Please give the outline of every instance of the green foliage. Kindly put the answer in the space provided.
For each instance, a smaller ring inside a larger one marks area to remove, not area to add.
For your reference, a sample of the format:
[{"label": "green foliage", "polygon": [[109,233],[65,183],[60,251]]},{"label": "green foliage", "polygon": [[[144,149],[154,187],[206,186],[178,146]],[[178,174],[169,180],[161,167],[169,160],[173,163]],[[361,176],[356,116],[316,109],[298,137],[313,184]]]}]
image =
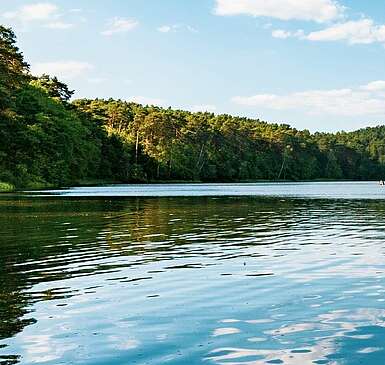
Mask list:
[{"label": "green foliage", "polygon": [[8,190],[9,186],[26,187],[63,186],[85,181],[103,180],[125,182],[144,182],[158,180],[203,181],[350,179],[385,179],[385,127],[368,128],[349,133],[343,132],[334,134],[322,133],[310,134],[307,130],[299,131],[285,124],[270,124],[259,120],[207,113],[193,113],[150,106],[144,106],[119,100],[85,99],[69,102],[73,92],[62,82],[47,75],[37,78],[29,75],[28,67],[15,44],[15,36],[12,30],[0,26],[0,180],[3,188]]},{"label": "green foliage", "polygon": [[135,177],[140,166],[140,180],[190,180],[213,181],[269,180],[355,179],[381,179],[385,174],[385,127],[369,128],[355,132],[331,134],[322,133],[310,134],[307,130],[299,131],[287,125],[269,124],[258,120],[206,113],[193,113],[150,106],[143,106],[118,100],[89,100],[83,99],[74,101],[73,105],[89,117],[99,121],[106,130],[119,136],[135,156],[134,165],[128,172],[128,180],[139,180]]},{"label": "green foliage", "polygon": [[12,106],[13,97],[16,90],[18,90],[28,77],[27,73],[28,71],[28,64],[24,62],[23,56],[16,45],[16,37],[13,31],[9,28],[0,25],[0,112],[4,113],[8,107]]},{"label": "green foliage", "polygon": [[55,77],[52,78],[48,75],[43,75],[34,79],[31,84],[42,89],[52,98],[66,102],[70,100],[74,93],[74,91],[69,89],[67,85],[61,82]]},{"label": "green foliage", "polygon": [[14,190],[15,188],[12,184],[4,182],[1,182],[0,180],[0,192],[9,192]]}]

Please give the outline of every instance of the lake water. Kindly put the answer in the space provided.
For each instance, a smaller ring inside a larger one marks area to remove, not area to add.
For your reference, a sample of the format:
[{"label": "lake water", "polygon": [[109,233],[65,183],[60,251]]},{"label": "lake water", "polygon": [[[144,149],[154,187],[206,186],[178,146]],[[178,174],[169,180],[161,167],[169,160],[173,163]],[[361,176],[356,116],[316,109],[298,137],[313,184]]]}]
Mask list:
[{"label": "lake water", "polygon": [[303,365],[313,364],[380,365],[385,362],[385,188],[369,182],[358,183],[132,185],[80,188],[43,192],[6,194],[0,195],[0,364],[98,364],[198,364],[249,365],[270,364]]}]

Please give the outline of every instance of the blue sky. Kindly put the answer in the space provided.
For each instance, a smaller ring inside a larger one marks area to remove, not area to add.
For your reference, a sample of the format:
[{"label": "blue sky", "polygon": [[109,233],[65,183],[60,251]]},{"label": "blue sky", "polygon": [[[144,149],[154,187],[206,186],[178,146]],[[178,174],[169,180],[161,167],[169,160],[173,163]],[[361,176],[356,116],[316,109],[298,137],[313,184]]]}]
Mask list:
[{"label": "blue sky", "polygon": [[297,128],[322,131],[349,130],[383,123],[385,114],[385,12],[382,1],[338,0],[75,0],[37,1],[15,0],[2,0],[0,4],[0,18],[2,23],[13,27],[26,58],[35,74],[46,72],[59,77],[77,91],[76,97],[111,97],[192,110],[204,110],[258,118],[268,121],[289,123]]}]

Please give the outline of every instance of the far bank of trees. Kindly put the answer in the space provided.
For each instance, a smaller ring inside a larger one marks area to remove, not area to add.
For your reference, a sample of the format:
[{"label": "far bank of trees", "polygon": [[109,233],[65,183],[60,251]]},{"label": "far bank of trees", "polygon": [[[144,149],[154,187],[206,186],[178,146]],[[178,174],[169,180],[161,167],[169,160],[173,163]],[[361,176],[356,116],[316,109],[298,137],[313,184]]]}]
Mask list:
[{"label": "far bank of trees", "polygon": [[98,180],[122,182],[144,182],[164,180],[204,181],[280,180],[345,179],[363,180],[370,179],[383,179],[385,175],[385,127],[367,128],[348,133],[342,132],[334,134],[319,133],[311,134],[307,130],[299,131],[287,125],[270,124],[259,120],[207,113],[197,113],[136,104],[119,100],[83,99],[70,102],[73,91],[57,79],[44,75],[38,78],[30,75],[28,65],[16,45],[16,38],[11,29],[0,26],[0,186],[31,187],[60,186]]}]

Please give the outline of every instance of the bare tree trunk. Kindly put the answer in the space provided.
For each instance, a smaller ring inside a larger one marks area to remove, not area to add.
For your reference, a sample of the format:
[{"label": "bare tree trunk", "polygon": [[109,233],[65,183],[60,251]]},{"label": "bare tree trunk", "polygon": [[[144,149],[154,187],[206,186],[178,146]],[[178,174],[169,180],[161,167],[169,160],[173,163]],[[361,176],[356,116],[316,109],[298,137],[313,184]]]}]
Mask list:
[{"label": "bare tree trunk", "polygon": [[138,156],[139,140],[139,130],[137,130],[136,134],[136,138],[135,153],[135,161],[137,165],[138,163]]},{"label": "bare tree trunk", "polygon": [[199,174],[202,167],[199,167],[200,163],[203,153],[204,148],[204,144],[202,144],[200,152],[196,165],[196,169],[198,169],[198,172]]},{"label": "bare tree trunk", "polygon": [[283,156],[283,160],[279,174],[277,180],[279,180],[283,171],[286,160],[286,153],[284,152]]},{"label": "bare tree trunk", "polygon": [[170,153],[169,168],[169,173],[168,171],[169,178],[171,177],[172,165],[172,157],[173,159],[172,151],[173,153],[172,149],[172,145],[171,147]]}]

